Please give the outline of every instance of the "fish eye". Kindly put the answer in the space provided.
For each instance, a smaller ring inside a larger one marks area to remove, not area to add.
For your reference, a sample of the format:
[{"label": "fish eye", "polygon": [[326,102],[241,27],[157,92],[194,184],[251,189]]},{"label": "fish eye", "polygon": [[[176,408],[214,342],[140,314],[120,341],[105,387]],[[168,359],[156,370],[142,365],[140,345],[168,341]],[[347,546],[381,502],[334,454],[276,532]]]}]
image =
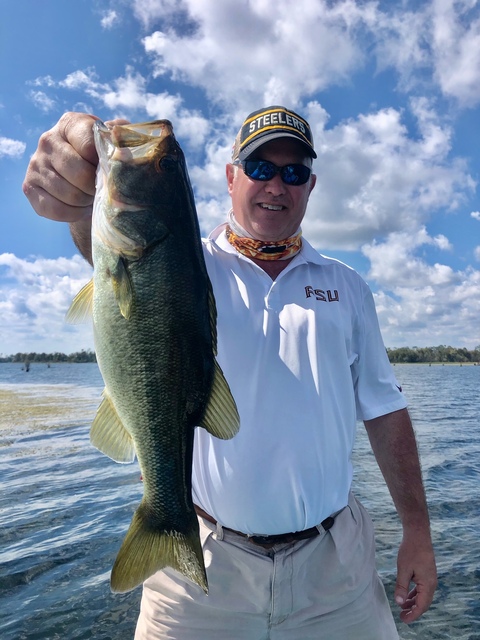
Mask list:
[{"label": "fish eye", "polygon": [[160,160],[159,165],[160,169],[166,172],[172,172],[176,170],[177,166],[177,161],[175,157],[171,155],[166,155]]}]

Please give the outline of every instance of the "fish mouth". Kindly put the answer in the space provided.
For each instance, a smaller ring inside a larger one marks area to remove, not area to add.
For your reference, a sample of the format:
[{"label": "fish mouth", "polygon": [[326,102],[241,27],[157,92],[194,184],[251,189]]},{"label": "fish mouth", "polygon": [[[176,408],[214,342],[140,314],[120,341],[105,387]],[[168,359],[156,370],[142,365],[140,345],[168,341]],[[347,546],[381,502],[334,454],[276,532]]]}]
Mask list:
[{"label": "fish mouth", "polygon": [[106,124],[97,120],[94,125],[94,130],[99,140],[102,140],[107,152],[107,157],[112,160],[118,160],[122,162],[132,162],[138,159],[143,162],[148,161],[157,153],[157,148],[161,141],[173,135],[173,126],[169,120],[157,120],[152,122],[120,125],[116,124]]}]

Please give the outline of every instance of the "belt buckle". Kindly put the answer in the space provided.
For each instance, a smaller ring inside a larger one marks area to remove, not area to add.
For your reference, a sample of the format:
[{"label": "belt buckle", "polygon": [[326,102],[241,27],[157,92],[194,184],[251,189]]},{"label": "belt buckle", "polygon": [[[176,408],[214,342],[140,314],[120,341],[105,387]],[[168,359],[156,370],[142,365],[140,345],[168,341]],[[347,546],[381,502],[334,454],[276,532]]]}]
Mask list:
[{"label": "belt buckle", "polygon": [[251,535],[253,536],[248,536],[249,540],[256,544],[263,545],[274,545],[276,540],[279,536],[272,535],[268,536],[268,535],[264,536],[260,535]]}]

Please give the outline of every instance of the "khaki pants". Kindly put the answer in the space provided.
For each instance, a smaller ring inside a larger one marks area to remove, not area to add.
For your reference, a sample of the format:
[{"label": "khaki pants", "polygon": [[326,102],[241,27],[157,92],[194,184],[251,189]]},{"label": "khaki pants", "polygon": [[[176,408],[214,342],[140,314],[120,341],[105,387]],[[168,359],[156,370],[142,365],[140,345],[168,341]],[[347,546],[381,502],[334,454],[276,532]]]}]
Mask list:
[{"label": "khaki pants", "polygon": [[145,582],[135,640],[318,640],[397,640],[398,635],[382,583],[375,569],[373,524],[366,511],[351,494],[348,506],[337,515],[334,526],[327,532],[321,531],[319,536],[291,544],[277,546],[267,550],[200,518],[200,530],[209,584],[209,596],[205,595],[200,588],[169,569],[157,573]]}]

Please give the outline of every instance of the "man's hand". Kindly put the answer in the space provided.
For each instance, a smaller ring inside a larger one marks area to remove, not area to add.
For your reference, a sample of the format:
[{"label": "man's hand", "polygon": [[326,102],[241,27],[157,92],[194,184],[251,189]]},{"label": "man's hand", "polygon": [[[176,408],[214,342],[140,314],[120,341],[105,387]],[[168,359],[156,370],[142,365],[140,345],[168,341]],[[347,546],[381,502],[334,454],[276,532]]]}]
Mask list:
[{"label": "man's hand", "polygon": [[[402,621],[408,624],[418,619],[430,607],[437,584],[437,577],[434,553],[429,536],[426,540],[421,540],[421,534],[417,535],[413,533],[405,534],[399,549],[397,564],[397,579],[395,591],[395,600],[402,610],[400,617]],[[415,586],[410,590],[411,582]]]},{"label": "man's hand", "polygon": [[[91,216],[95,189],[95,177],[98,158],[94,143],[92,126],[97,117],[80,113],[65,113],[54,127],[40,137],[38,147],[29,164],[23,186],[24,192],[36,212],[40,215],[54,220],[75,223],[87,219]],[[116,120],[111,123],[126,124],[127,120]]]},{"label": "man's hand", "polygon": [[[92,264],[91,241],[91,220],[95,190],[95,180],[98,158],[94,142],[93,123],[99,119],[94,116],[80,113],[65,113],[51,130],[40,136],[38,147],[29,164],[23,185],[23,190],[35,211],[41,216],[58,221],[69,222],[72,237],[81,254]],[[127,120],[115,119],[110,124],[128,124]]]},{"label": "man's hand", "polygon": [[24,192],[37,214],[57,221],[75,222],[91,215],[95,188],[95,176],[98,159],[94,143],[92,126],[96,118],[90,115],[75,113],[65,113],[52,129],[41,136],[38,147],[29,164],[23,186]]}]

